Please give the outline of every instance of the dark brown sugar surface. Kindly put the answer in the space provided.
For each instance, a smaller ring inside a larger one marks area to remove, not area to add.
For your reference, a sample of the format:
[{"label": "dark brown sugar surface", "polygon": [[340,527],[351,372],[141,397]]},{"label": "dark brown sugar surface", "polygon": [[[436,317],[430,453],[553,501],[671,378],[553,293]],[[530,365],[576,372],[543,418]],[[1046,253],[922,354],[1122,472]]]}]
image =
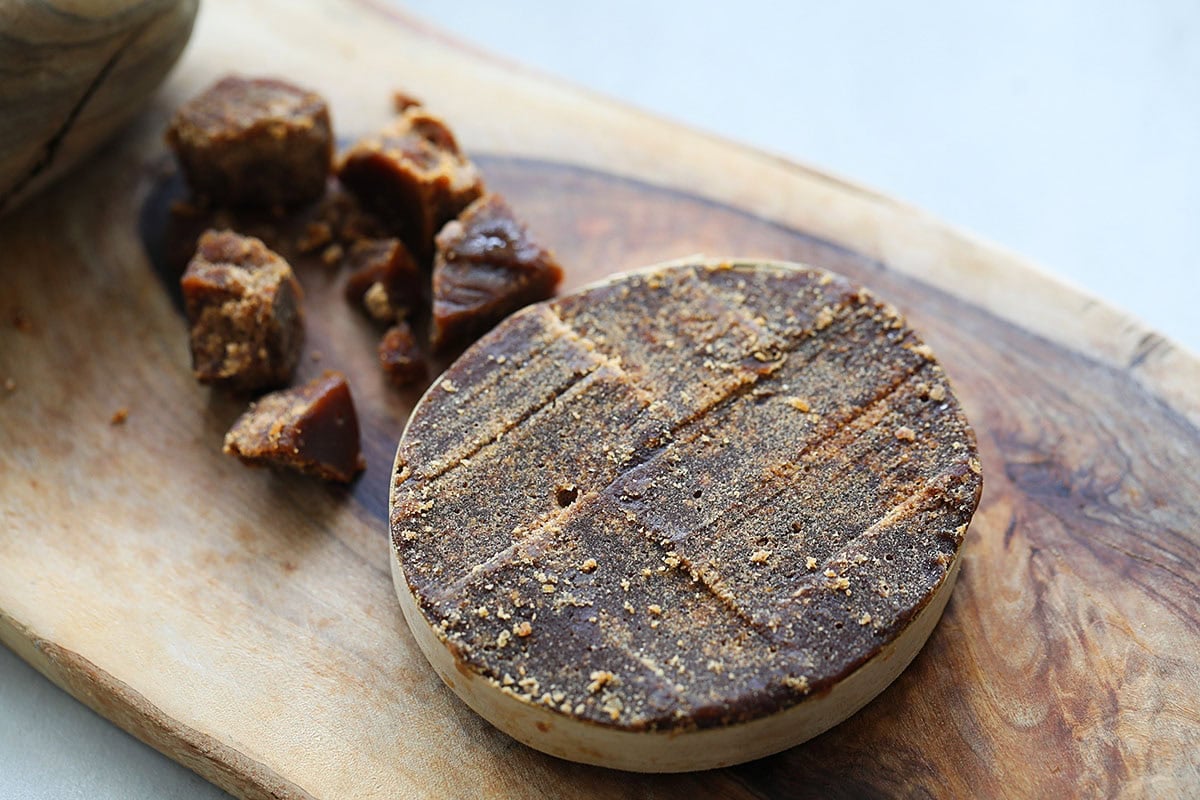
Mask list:
[{"label": "dark brown sugar surface", "polygon": [[271,393],[254,402],[226,434],[223,452],[237,457],[247,464],[281,467],[328,480],[347,483],[366,467],[361,455],[358,417],[345,376],[333,370],[328,372],[304,385]]},{"label": "dark brown sugar surface", "polygon": [[329,112],[324,100],[313,92],[276,79],[254,79],[230,76],[219,81],[177,110],[166,135],[194,192],[218,203],[258,206],[296,206],[319,198],[324,190],[332,161],[333,139]]},{"label": "dark brown sugar surface", "polygon": [[934,356],[892,308],[830,273],[778,265],[675,265],[632,274],[517,313],[480,340],[437,381],[414,412],[400,445],[392,497],[391,532],[399,566],[421,614],[460,664],[516,698],[602,725],[631,730],[690,729],[741,722],[782,710],[831,688],[893,640],[928,602],[953,565],[983,485],[974,437]]},{"label": "dark brown sugar surface", "polygon": [[286,384],[294,373],[304,340],[303,292],[289,263],[258,240],[229,231],[209,230],[200,236],[195,253],[181,279],[181,288],[190,325],[190,341],[194,374],[198,380],[245,392]]}]

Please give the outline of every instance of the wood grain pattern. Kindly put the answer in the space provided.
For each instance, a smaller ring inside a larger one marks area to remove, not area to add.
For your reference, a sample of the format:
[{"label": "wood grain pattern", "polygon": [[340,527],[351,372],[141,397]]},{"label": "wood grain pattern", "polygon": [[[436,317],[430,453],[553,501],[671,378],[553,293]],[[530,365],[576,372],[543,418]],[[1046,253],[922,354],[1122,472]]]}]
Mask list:
[{"label": "wood grain pattern", "polygon": [[191,32],[199,0],[18,0],[0,5],[0,87],[0,213],[11,209],[93,152],[124,125],[140,110],[179,56]]},{"label": "wood grain pattern", "polygon": [[[167,89],[116,149],[0,222],[0,383],[0,487],[0,639],[89,705],[225,788],[246,797],[464,795],[488,785],[498,796],[860,796],[864,794],[1178,796],[1200,786],[1200,362],[1113,310],[910,208],[809,170],[653,120],[463,49],[389,11],[312,3],[309,14],[281,13],[282,0],[250,6],[213,1],[201,11],[196,40]],[[893,301],[936,350],[979,436],[987,489],[967,540],[959,585],[926,650],[887,692],[842,727],[779,756],[721,772],[666,777],[634,776],[567,764],[530,751],[490,728],[439,685],[401,619],[388,574],[386,489],[396,438],[414,398],[387,389],[375,366],[370,332],[311,271],[301,275],[311,300],[309,340],[323,355],[306,370],[338,365],[351,376],[363,420],[368,472],[348,491],[246,469],[219,454],[221,433],[241,408],[190,379],[184,322],[137,235],[137,220],[166,163],[159,138],[168,111],[232,64],[245,71],[285,73],[326,93],[343,136],[383,121],[396,80],[453,120],[489,179],[558,251],[573,287],[615,270],[697,252],[801,260],[841,272]],[[130,409],[124,425],[108,424],[119,407]]]}]

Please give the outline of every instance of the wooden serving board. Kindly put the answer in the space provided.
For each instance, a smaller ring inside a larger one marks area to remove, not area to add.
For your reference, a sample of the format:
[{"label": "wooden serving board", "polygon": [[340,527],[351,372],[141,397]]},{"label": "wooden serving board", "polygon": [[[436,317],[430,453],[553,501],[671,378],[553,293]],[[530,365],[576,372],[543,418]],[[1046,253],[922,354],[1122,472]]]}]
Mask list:
[{"label": "wooden serving board", "polygon": [[[938,796],[1183,795],[1200,787],[1200,362],[1124,315],[913,209],[827,175],[659,121],[465,48],[411,19],[370,3],[222,2],[204,3],[190,50],[152,108],[94,162],[0,223],[0,382],[0,478],[0,639],[61,686],[124,728],[237,795],[252,797],[562,796],[617,797],[934,795]],[[161,135],[169,111],[229,69],[289,76],[328,95],[342,137],[369,131],[388,117],[390,90],[404,87],[449,118],[487,175],[569,266],[569,289],[617,270],[697,252],[802,260],[844,273],[894,302],[937,351],[978,433],[985,475],[984,501],[968,535],[961,579],[943,620],[918,660],[877,701],[829,734],[777,756],[716,773],[640,777],[562,762],[525,748],[487,726],[437,681],[404,625],[389,577],[385,492],[396,440],[415,397],[387,390],[377,373],[369,328],[338,302],[332,277],[302,273],[311,299],[308,373],[334,365],[350,374],[362,418],[368,470],[349,491],[245,468],[219,453],[222,432],[241,407],[191,380],[183,320],[138,231],[152,228],[167,166]]]}]

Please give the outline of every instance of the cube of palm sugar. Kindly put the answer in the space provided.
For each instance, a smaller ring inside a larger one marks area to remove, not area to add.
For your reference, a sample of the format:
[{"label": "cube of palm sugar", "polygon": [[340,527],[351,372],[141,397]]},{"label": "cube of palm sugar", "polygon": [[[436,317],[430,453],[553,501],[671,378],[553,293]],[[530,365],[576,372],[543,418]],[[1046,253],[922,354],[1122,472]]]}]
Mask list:
[{"label": "cube of palm sugar", "polygon": [[533,240],[504,200],[498,194],[488,194],[473,203],[455,220],[447,224],[436,237],[437,250],[433,274],[433,315],[431,331],[431,348],[440,353],[469,344],[506,316],[524,306],[553,296],[562,278],[562,270],[552,253]]},{"label": "cube of palm sugar", "polygon": [[252,466],[268,466],[291,470],[331,481],[348,483],[366,466],[361,454],[359,424],[349,387],[343,374],[330,371],[305,385],[268,394],[252,404],[225,436],[223,451]]},{"label": "cube of palm sugar", "polygon": [[196,251],[180,282],[190,326],[190,341],[194,375],[201,382],[242,392],[277,387],[289,381],[298,362],[304,335],[302,291],[288,262],[265,246],[261,240],[227,231],[208,231],[201,235]]},{"label": "cube of palm sugar", "polygon": [[316,199],[324,192],[332,161],[333,139],[328,107],[320,95],[280,80],[231,77],[223,79],[178,109],[167,130],[167,140],[175,153],[192,191],[219,204],[274,207],[296,206]]},{"label": "cube of palm sugar", "polygon": [[421,356],[411,329],[406,322],[400,321],[385,333],[378,346],[378,357],[383,370],[393,384],[399,387],[406,387],[424,380],[427,375],[426,363]]},{"label": "cube of palm sugar", "polygon": [[345,296],[350,303],[362,306],[369,316],[383,324],[405,318],[418,301],[420,296],[421,274],[408,249],[398,239],[360,240],[351,249],[346,261],[351,271],[345,283]]},{"label": "cube of palm sugar", "polygon": [[343,186],[360,198],[367,207],[383,220],[392,232],[401,238],[421,263],[428,264],[433,250],[433,239],[440,227],[483,193],[483,181],[475,165],[460,152],[456,139],[443,121],[420,106],[411,106],[379,133],[362,139],[351,148],[341,161],[338,176]]}]

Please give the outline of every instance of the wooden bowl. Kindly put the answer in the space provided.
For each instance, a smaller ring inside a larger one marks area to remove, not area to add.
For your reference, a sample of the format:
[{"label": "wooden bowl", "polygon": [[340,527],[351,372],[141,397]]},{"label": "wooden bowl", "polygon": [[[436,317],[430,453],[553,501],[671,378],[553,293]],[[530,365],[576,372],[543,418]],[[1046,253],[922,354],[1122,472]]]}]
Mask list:
[{"label": "wooden bowl", "polygon": [[10,210],[79,163],[124,126],[141,107],[179,57],[191,33],[199,0],[17,0],[0,5],[0,73],[6,77],[0,83],[0,215]]}]

